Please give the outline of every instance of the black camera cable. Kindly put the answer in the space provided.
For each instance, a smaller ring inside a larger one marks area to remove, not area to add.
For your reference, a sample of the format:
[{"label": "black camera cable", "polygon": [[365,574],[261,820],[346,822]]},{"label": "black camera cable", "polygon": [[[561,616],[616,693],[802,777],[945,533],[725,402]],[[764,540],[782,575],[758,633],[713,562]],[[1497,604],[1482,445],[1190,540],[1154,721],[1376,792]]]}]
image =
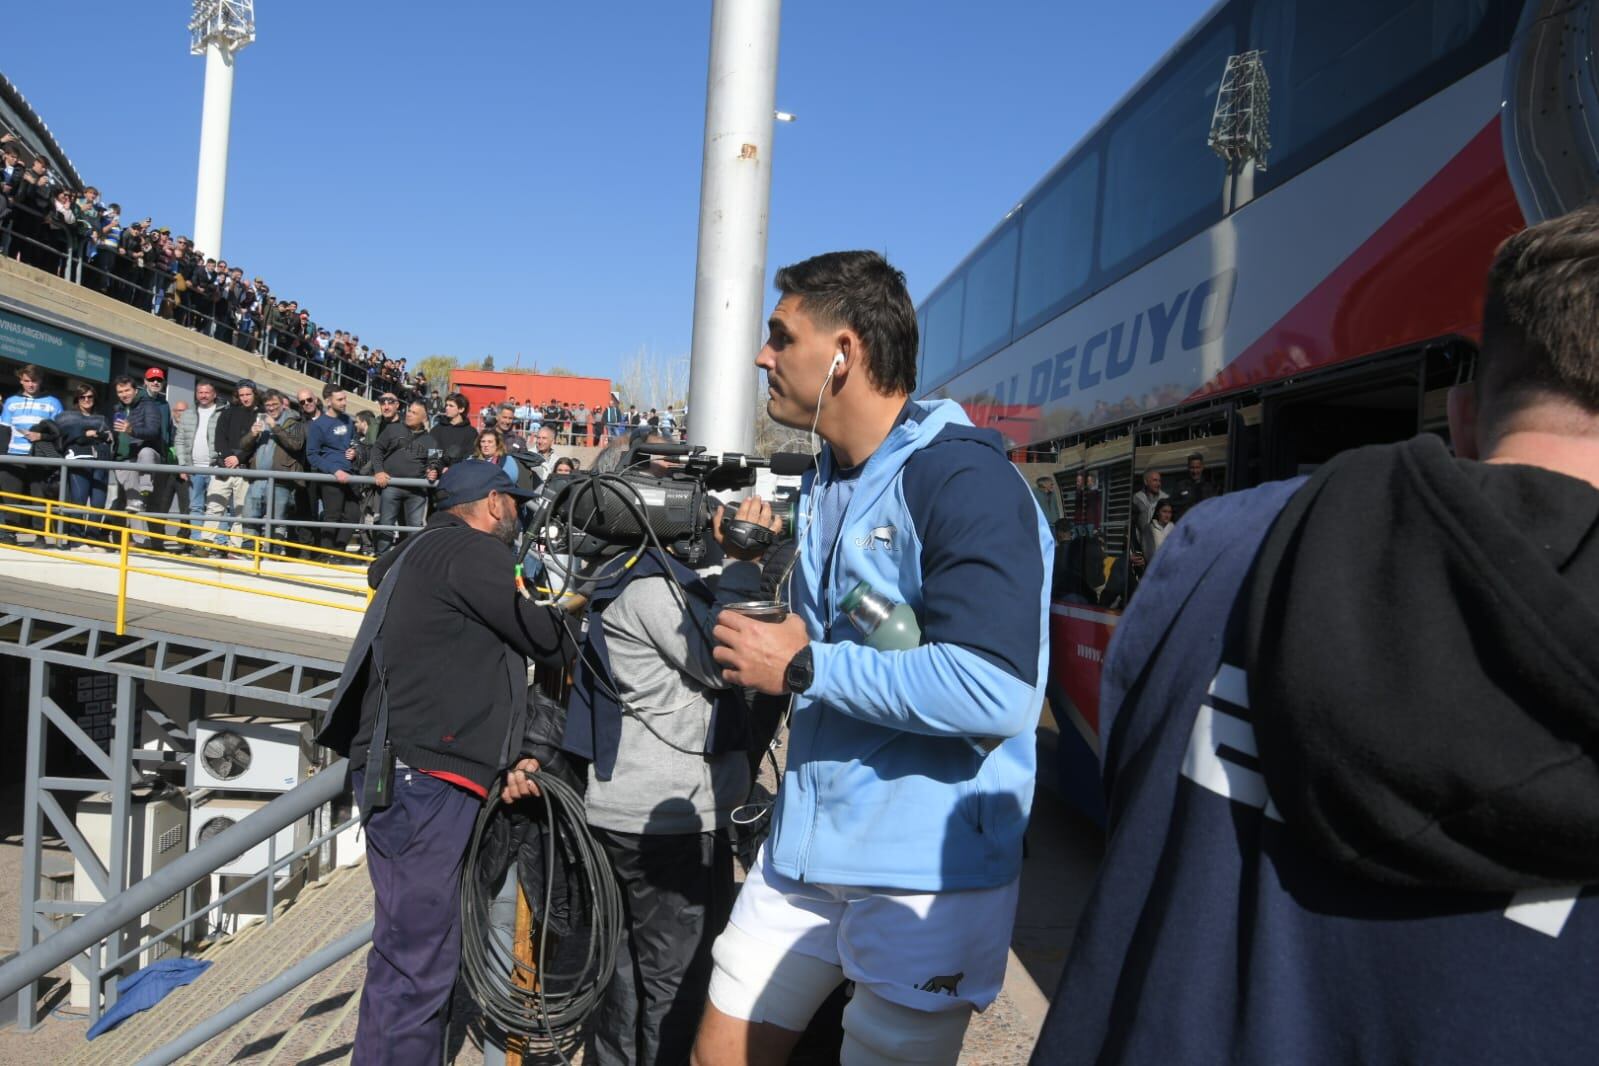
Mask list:
[{"label": "black camera cable", "polygon": [[[464,983],[485,1018],[503,1033],[524,1037],[528,1051],[556,1055],[564,1064],[582,1038],[587,1022],[597,1008],[612,975],[623,926],[622,900],[608,857],[587,826],[583,800],[572,787],[549,773],[535,772],[528,776],[538,785],[542,819],[545,884],[538,929],[536,965],[531,967],[521,961],[490,924],[492,897],[478,875],[483,838],[491,819],[503,804],[497,787],[491,791],[473,831],[462,875],[461,900],[462,939],[461,972]],[[575,974],[552,974],[549,969],[551,901],[554,897],[556,862],[559,855],[568,855],[580,872],[572,899],[587,905],[589,919],[584,957]],[[517,864],[513,858],[506,876],[517,877]]]}]

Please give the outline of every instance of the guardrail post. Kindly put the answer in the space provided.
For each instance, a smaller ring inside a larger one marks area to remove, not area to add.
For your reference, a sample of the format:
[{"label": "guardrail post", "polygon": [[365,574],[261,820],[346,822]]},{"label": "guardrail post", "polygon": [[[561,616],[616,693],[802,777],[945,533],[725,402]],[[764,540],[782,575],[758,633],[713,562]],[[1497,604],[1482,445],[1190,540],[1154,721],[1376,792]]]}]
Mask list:
[{"label": "guardrail post", "polygon": [[[70,474],[64,458],[58,469],[58,512],[66,506],[68,499],[68,490]],[[72,543],[65,539],[66,524],[62,523],[61,535],[63,546],[70,549]]]},{"label": "guardrail post", "polygon": [[[131,784],[132,752],[136,744],[132,735],[136,727],[134,678],[127,674],[119,674],[117,678],[114,728],[111,745],[111,836],[109,844],[108,891],[106,898],[114,898],[127,888],[129,868],[128,851],[131,807]],[[108,940],[107,953],[112,960],[120,957],[124,950],[127,926],[112,933]],[[108,1008],[115,1004],[118,992],[116,974],[101,972],[102,980],[110,976],[101,990]],[[142,923],[136,918],[132,926],[137,929]]]},{"label": "guardrail post", "polygon": [[[266,482],[267,496],[264,527],[263,532],[265,537],[269,542],[273,537],[273,523],[276,516],[276,489],[278,485],[278,479],[274,477],[267,477]],[[259,557],[257,561],[259,567]]]},{"label": "guardrail post", "polygon": [[131,528],[125,525],[120,532],[119,563],[119,578],[116,610],[115,631],[118,636],[125,635],[129,552]]}]

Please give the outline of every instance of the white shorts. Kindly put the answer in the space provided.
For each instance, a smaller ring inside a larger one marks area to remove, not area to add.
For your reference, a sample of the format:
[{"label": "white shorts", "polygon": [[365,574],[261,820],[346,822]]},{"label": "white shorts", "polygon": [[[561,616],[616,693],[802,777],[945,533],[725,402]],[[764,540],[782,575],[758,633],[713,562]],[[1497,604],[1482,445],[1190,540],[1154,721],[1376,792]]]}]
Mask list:
[{"label": "white shorts", "polygon": [[[745,1020],[770,1022],[791,1030],[801,1029],[833,988],[845,977],[890,1002],[922,1012],[983,1010],[995,1000],[1003,985],[1018,895],[1018,882],[990,889],[924,893],[812,884],[791,879],[771,868],[764,847],[736,899],[728,931],[717,941],[710,997],[722,1013]],[[784,971],[776,963],[785,955],[804,956]],[[774,984],[782,984],[781,994],[761,994]]]}]

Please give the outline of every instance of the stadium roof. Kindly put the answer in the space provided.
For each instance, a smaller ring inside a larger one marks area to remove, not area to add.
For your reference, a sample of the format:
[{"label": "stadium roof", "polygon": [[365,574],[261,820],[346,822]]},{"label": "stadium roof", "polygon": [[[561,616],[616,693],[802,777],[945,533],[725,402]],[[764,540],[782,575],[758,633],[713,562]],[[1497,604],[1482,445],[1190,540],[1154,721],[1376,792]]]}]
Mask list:
[{"label": "stadium roof", "polygon": [[10,80],[0,73],[0,133],[13,133],[32,154],[44,156],[53,171],[67,184],[75,189],[82,188],[84,183],[73,165],[47,126]]}]

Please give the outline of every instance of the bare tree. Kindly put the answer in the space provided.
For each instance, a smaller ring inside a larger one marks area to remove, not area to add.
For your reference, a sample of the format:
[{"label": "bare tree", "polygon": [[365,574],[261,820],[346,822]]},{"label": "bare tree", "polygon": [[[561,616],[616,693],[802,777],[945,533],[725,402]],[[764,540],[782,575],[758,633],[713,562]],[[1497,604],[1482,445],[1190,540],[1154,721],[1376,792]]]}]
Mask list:
[{"label": "bare tree", "polygon": [[681,409],[686,404],[689,373],[689,355],[663,357],[642,345],[636,354],[623,361],[617,385],[625,403],[633,404],[642,409]]},{"label": "bare tree", "polygon": [[763,372],[754,400],[753,413],[755,428],[755,449],[758,454],[769,456],[775,452],[782,451],[808,452],[812,450],[808,432],[804,429],[796,429],[784,426],[773,420],[767,410],[767,389]]}]

